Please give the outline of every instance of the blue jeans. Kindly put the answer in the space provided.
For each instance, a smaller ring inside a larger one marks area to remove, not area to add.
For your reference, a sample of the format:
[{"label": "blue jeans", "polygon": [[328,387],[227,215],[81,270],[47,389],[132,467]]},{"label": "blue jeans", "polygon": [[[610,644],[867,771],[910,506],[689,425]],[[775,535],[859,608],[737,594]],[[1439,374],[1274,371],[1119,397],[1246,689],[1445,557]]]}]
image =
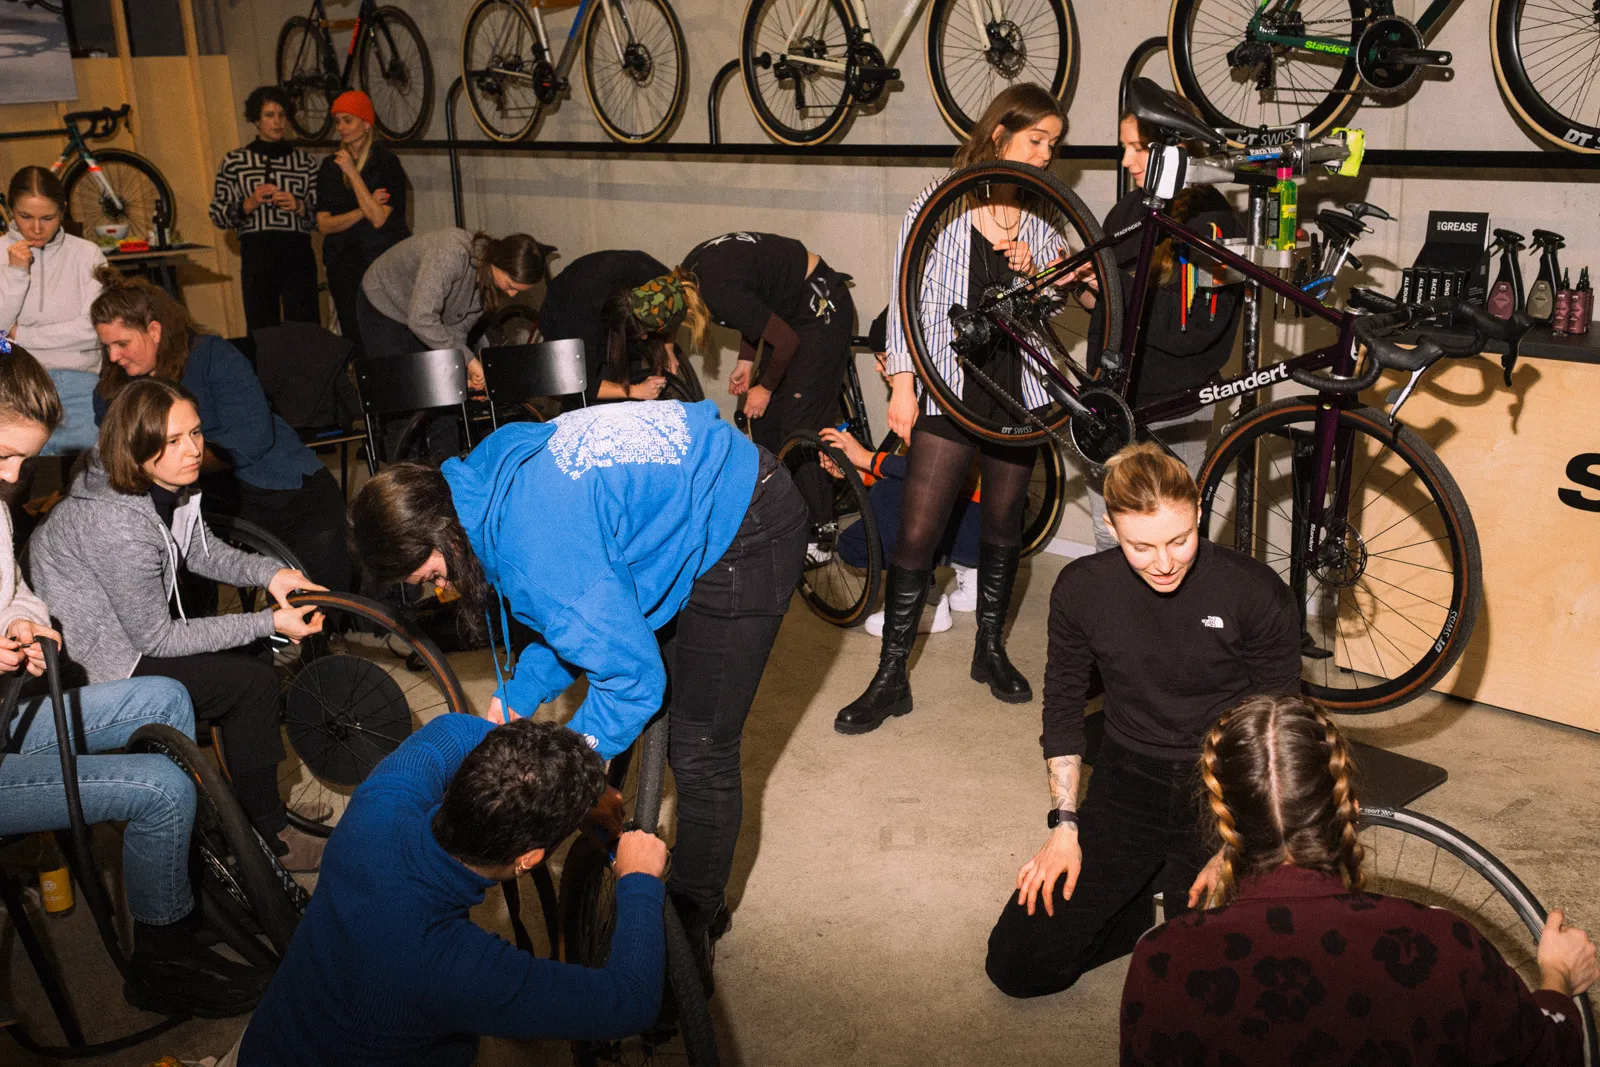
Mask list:
[{"label": "blue jeans", "polygon": [[[188,872],[189,840],[195,812],[195,787],[183,771],[164,756],[152,754],[80,755],[77,765],[82,807],[86,824],[124,820],[124,876],[130,914],[146,924],[165,925],[186,917],[195,906]],[[70,827],[52,709],[47,696],[23,702],[13,726],[12,751],[0,763],[0,835],[58,830]],[[69,717],[74,702],[79,703],[91,754],[121,749],[140,726],[160,722],[194,738],[194,716],[188,693],[182,684],[166,678],[140,678],[105,683],[67,691]]]},{"label": "blue jeans", "polygon": [[99,379],[95,373],[58,369],[47,371],[55,386],[63,408],[63,419],[41,451],[41,455],[53,456],[79,453],[93,448],[97,440],[98,428],[94,417],[93,394]]}]

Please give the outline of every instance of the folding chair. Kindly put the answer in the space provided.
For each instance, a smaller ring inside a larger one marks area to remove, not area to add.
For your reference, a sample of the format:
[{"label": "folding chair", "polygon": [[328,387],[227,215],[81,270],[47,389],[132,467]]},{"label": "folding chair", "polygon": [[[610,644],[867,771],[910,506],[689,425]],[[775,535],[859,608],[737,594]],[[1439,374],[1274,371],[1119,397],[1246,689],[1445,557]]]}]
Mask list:
[{"label": "folding chair", "polygon": [[356,382],[364,416],[369,472],[376,475],[382,455],[380,445],[382,417],[452,407],[459,412],[467,446],[471,446],[471,422],[467,407],[467,365],[469,357],[465,350],[452,348],[393,355],[361,357],[355,361]]},{"label": "folding chair", "polygon": [[478,355],[483,365],[493,427],[498,428],[498,409],[502,404],[513,405],[541,397],[584,396],[587,385],[584,342],[580,339],[564,339],[534,344],[484,348]]}]

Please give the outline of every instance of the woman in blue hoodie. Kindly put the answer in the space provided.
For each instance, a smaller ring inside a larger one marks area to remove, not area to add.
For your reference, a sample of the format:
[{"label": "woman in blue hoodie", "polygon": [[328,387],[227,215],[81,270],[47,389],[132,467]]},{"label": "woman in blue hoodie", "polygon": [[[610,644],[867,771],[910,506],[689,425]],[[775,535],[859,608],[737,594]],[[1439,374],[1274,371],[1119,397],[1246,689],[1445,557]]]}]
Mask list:
[{"label": "woman in blue hoodie", "polygon": [[351,541],[368,579],[380,586],[399,581],[436,583],[458,592],[462,625],[485,632],[490,611],[509,612],[537,635],[519,654],[512,678],[502,679],[488,713],[494,721],[530,715],[585,673],[588,694],[569,725],[608,759],[627,748],[664,705],[669,670],[673,680],[669,752],[678,792],[677,847],[669,889],[693,939],[719,933],[741,813],[740,738],[764,666],[801,570],[808,525],[805,505],[781,464],[721,420],[713,402],[614,403],[566,413],[549,424],[511,424],[490,435],[466,459],[446,461],[442,471],[416,464],[392,464],[367,483],[351,507]]}]

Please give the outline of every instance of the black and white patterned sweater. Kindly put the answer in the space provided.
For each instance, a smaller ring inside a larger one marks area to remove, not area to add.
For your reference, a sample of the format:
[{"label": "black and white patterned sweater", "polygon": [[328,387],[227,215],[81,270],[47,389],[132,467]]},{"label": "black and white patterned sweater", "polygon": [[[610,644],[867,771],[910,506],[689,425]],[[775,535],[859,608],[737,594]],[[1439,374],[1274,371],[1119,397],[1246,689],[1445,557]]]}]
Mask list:
[{"label": "black and white patterned sweater", "polygon": [[[318,162],[306,151],[283,142],[268,142],[258,139],[247,146],[227,152],[219,166],[209,213],[212,222],[219,228],[236,230],[241,237],[262,232],[310,233],[315,224],[315,203]],[[283,210],[268,202],[247,215],[243,205],[253,190],[263,183],[271,183],[293,194],[301,202],[302,210],[297,212]]]}]

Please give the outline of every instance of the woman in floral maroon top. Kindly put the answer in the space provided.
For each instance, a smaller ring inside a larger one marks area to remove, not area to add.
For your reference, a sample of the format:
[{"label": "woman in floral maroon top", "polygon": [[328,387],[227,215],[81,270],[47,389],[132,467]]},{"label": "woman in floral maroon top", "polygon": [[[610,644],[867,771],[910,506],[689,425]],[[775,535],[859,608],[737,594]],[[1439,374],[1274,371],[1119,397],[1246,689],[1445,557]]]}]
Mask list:
[{"label": "woman in floral maroon top", "polygon": [[1124,990],[1121,1018],[1121,1064],[1199,1067],[1306,1064],[1418,1067],[1429,1065],[1580,1065],[1583,1058],[1581,1024],[1572,999],[1600,976],[1594,944],[1554,910],[1539,942],[1540,989],[1531,993],[1494,947],[1467,922],[1446,910],[1362,892],[1361,849],[1347,746],[1326,714],[1298,696],[1252,698],[1219,718],[1205,741],[1200,770],[1221,848],[1191,890],[1191,906],[1209,897],[1209,909],[1187,913],[1149,931],[1135,949]]}]

